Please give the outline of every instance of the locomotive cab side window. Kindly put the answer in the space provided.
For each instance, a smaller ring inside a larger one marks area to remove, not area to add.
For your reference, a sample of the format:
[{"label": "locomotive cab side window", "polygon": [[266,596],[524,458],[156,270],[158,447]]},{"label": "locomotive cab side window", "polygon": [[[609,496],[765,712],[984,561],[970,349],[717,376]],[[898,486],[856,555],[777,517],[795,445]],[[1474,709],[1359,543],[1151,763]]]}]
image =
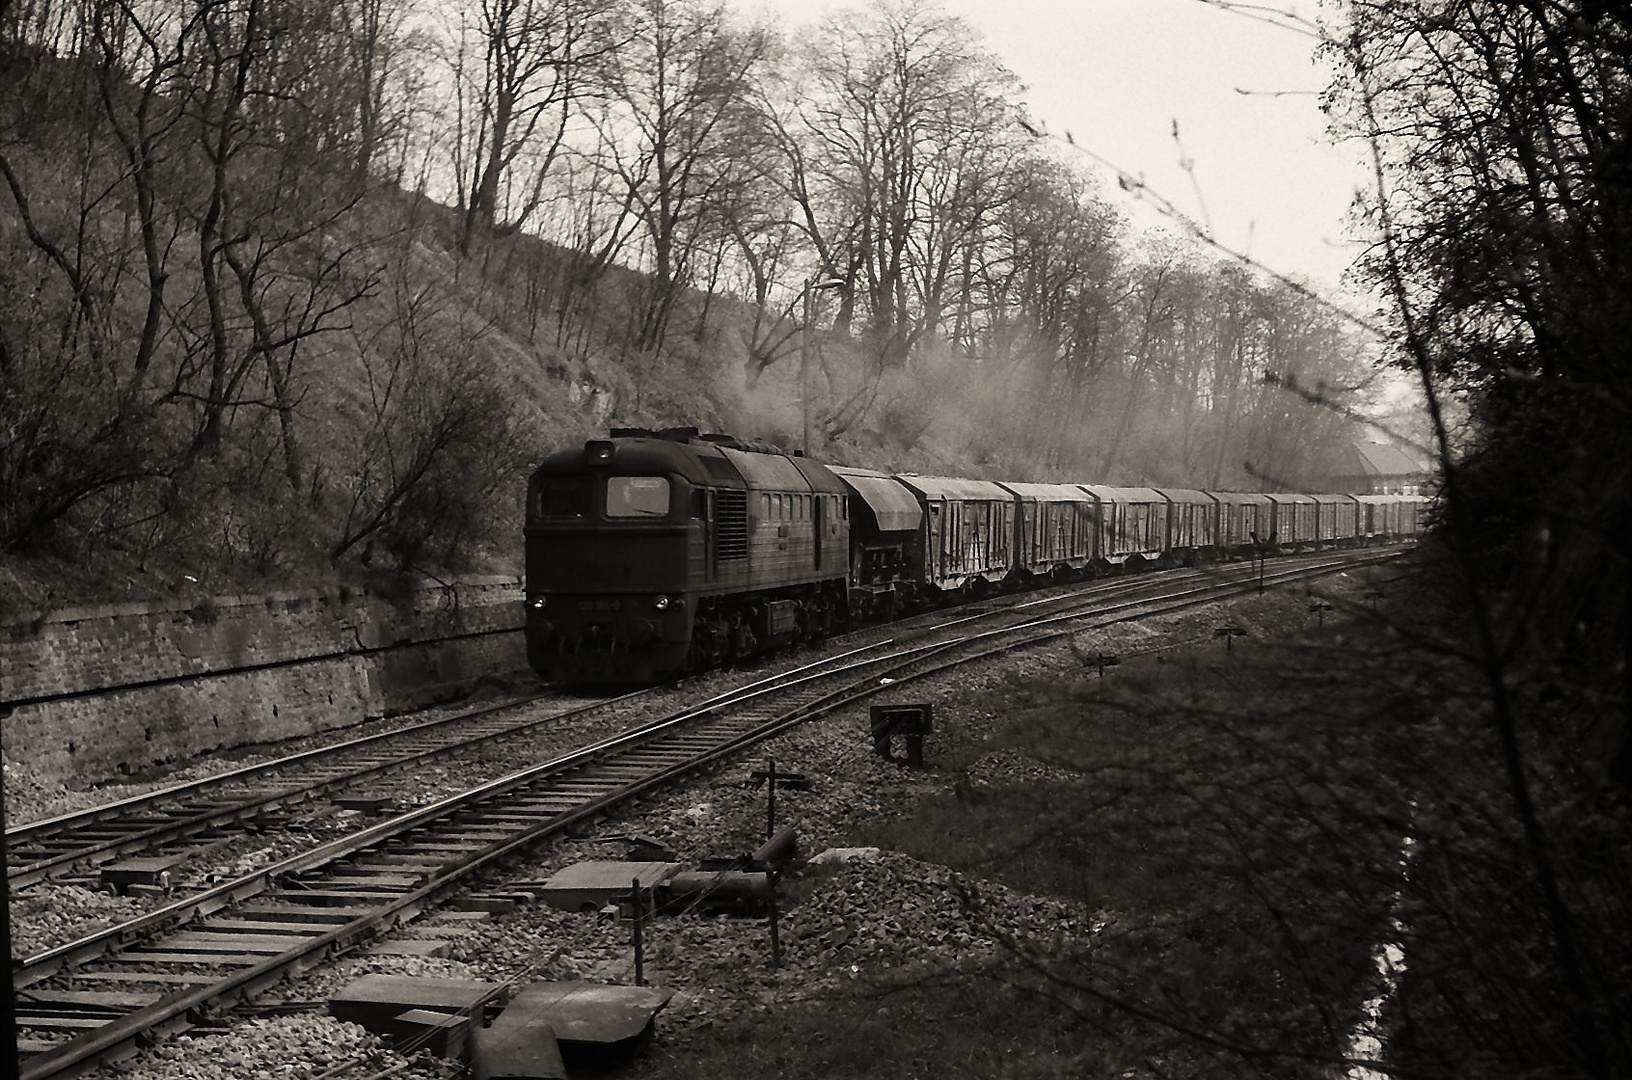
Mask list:
[{"label": "locomotive cab side window", "polygon": [[667,478],[647,476],[615,476],[607,478],[607,518],[666,517],[669,512],[670,486]]}]

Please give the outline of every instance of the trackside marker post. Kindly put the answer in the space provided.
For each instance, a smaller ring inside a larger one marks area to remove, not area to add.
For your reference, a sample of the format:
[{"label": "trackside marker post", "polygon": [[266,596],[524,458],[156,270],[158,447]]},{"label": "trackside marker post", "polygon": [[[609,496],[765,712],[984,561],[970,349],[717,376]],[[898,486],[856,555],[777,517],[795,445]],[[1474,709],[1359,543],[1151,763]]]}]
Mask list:
[{"label": "trackside marker post", "polygon": [[633,939],[635,982],[636,987],[646,985],[644,975],[644,954],[643,931],[645,902],[641,883],[638,877],[632,880],[633,918]]}]

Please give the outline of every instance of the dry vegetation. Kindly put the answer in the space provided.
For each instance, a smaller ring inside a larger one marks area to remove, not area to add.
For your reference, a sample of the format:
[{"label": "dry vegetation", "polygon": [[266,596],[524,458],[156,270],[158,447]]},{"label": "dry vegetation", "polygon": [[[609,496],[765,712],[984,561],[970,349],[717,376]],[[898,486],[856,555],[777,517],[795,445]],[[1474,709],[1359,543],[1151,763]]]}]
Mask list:
[{"label": "dry vegetation", "polygon": [[[1241,600],[1219,617],[1250,629],[1229,648],[1202,624],[1169,629],[1108,673],[1018,678],[950,706],[935,740],[934,767],[958,777],[949,790],[859,821],[851,838],[951,868],[952,877],[880,869],[877,882],[794,885],[826,908],[851,889],[859,970],[785,986],[749,1014],[688,1035],[656,1075],[701,1078],[728,1068],[795,1078],[868,1075],[1328,1077],[1362,1059],[1399,1076],[1592,1075],[1580,1022],[1612,1060],[1628,1060],[1618,1015],[1628,977],[1627,806],[1615,791],[1574,771],[1570,740],[1532,732],[1524,747],[1552,847],[1540,855],[1527,845],[1475,672],[1450,657],[1423,653],[1419,634],[1443,640],[1442,611],[1416,578],[1356,578],[1328,593],[1338,609],[1321,624],[1299,593]],[[1596,946],[1580,996],[1567,1000],[1548,924],[1536,917],[1547,872],[1564,882],[1572,928]],[[949,903],[969,939],[999,947],[948,945],[942,908]],[[1391,984],[1380,976],[1376,958],[1392,943],[1403,959]],[[725,964],[724,987],[756,965],[743,956]],[[895,903],[881,897],[885,881],[901,894]]]},{"label": "dry vegetation", "polygon": [[1309,294],[1211,259],[1200,245],[1129,237],[1082,161],[1034,134],[1013,76],[964,23],[929,5],[880,1],[792,37],[699,0],[601,4],[574,0],[478,0],[431,11],[406,0],[170,0],[129,4],[26,0],[0,14],[0,506],[1,589],[21,606],[410,571],[516,570],[520,491],[531,461],[611,425],[696,426],[797,442],[801,428],[801,347],[807,345],[813,454],[854,464],[1041,480],[1306,487],[1351,431],[1344,419],[1287,391],[1289,381],[1359,405],[1374,346]]}]

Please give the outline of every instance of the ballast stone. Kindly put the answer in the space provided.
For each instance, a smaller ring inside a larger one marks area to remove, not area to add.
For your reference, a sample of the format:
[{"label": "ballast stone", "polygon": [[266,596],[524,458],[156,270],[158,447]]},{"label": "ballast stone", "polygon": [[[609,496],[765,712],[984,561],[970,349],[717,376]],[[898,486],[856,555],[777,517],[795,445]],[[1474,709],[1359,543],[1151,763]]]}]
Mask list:
[{"label": "ballast stone", "polygon": [[808,859],[809,865],[837,865],[852,862],[874,862],[880,858],[881,849],[877,847],[852,847],[848,848],[830,848]]}]

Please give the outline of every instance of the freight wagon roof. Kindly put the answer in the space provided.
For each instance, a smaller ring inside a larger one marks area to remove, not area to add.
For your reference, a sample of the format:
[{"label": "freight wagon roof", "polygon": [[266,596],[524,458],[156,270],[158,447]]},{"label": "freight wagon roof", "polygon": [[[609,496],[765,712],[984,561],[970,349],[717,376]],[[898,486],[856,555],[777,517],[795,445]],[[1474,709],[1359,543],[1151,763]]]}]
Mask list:
[{"label": "freight wagon roof", "polygon": [[1310,496],[1317,502],[1324,505],[1337,504],[1352,504],[1354,496],[1349,494],[1339,493],[1317,493]]},{"label": "freight wagon roof", "polygon": [[811,490],[811,485],[789,458],[772,454],[745,452],[721,446],[719,450],[739,471],[752,489],[758,490],[803,491]]},{"label": "freight wagon roof", "polygon": [[1088,502],[1079,486],[1070,484],[1019,482],[1000,482],[1000,486],[1029,501],[1056,503],[1063,502]]},{"label": "freight wagon roof", "polygon": [[1223,504],[1240,505],[1266,505],[1271,501],[1267,495],[1259,493],[1223,492],[1212,492],[1213,497]]},{"label": "freight wagon roof", "polygon": [[897,475],[897,480],[930,499],[958,501],[996,501],[1013,502],[1013,495],[994,481],[914,475]]},{"label": "freight wagon roof", "polygon": [[1215,505],[1215,501],[1211,495],[1205,491],[1194,489],[1164,488],[1155,490],[1174,503],[1187,504]]},{"label": "freight wagon roof", "polygon": [[1405,497],[1397,494],[1360,494],[1351,496],[1360,503],[1373,505],[1392,504],[1400,501]]},{"label": "freight wagon roof", "polygon": [[1267,497],[1273,502],[1280,504],[1315,504],[1317,501],[1314,496],[1304,494],[1288,493],[1268,493]]},{"label": "freight wagon roof", "polygon": [[1116,502],[1153,502],[1162,503],[1166,501],[1156,489],[1144,487],[1126,487],[1084,484],[1079,486],[1101,500]]},{"label": "freight wagon roof", "polygon": [[912,493],[888,475],[870,470],[831,466],[831,471],[859,498],[871,509],[877,520],[879,529],[886,532],[916,530],[922,519],[921,506]]}]

